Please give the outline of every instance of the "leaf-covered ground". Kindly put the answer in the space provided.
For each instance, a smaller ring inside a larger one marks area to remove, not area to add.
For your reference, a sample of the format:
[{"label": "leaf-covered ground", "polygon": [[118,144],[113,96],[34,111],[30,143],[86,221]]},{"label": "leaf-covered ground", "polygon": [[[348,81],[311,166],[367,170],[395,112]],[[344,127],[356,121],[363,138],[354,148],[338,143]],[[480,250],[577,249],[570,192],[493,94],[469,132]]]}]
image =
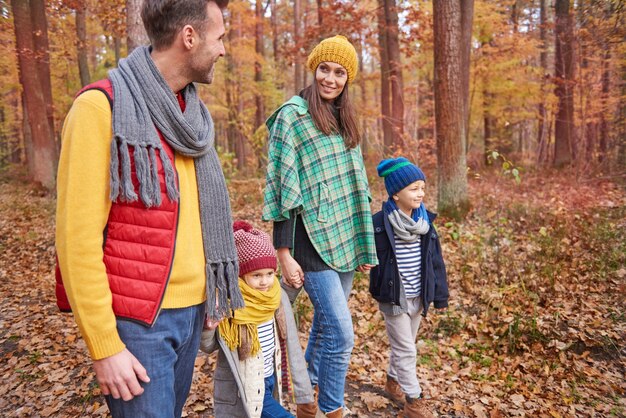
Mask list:
[{"label": "leaf-covered ground", "polygon": [[[462,224],[438,218],[437,225],[442,237],[451,290],[450,307],[446,314],[431,314],[423,321],[418,340],[418,372],[439,416],[480,417],[528,416],[547,417],[584,416],[626,416],[626,193],[623,186],[604,180],[576,180],[574,173],[525,174],[519,186],[492,173],[469,181],[473,210]],[[0,412],[7,417],[106,416],[107,410],[94,379],[84,344],[70,315],[58,313],[54,301],[54,199],[24,183],[13,180],[5,173],[0,181]],[[397,416],[400,410],[382,395],[389,349],[381,316],[367,291],[367,278],[357,276],[350,304],[356,330],[356,344],[349,371],[346,404],[360,417]],[[197,360],[193,387],[184,414],[189,417],[212,417],[211,376],[216,358],[201,354]],[[262,181],[230,181],[235,216],[259,223]],[[303,295],[296,305],[304,344],[312,310]],[[372,180],[376,208],[383,195],[380,184]],[[435,200],[431,193],[426,199],[432,208]]]}]

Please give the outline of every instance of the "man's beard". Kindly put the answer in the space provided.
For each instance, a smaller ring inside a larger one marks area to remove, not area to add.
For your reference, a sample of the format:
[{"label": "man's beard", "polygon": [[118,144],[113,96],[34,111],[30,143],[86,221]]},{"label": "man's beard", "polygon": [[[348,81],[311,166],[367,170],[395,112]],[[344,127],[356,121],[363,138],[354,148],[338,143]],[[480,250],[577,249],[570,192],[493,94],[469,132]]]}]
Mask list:
[{"label": "man's beard", "polygon": [[214,62],[209,71],[206,82],[208,84],[212,84],[214,76],[215,69],[215,65],[216,63]]}]

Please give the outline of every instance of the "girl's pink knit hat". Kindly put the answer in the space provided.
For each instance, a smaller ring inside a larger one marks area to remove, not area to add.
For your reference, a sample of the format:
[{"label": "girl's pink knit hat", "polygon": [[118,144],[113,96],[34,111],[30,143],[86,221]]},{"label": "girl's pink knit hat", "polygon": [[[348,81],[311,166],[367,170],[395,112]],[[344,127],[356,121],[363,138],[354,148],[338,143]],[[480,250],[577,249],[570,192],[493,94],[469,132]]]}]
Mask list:
[{"label": "girl's pink knit hat", "polygon": [[256,229],[250,224],[244,221],[236,221],[233,225],[235,244],[239,261],[239,275],[242,276],[252,271],[269,268],[275,270],[277,269],[277,261],[274,248],[268,234],[260,230]]}]

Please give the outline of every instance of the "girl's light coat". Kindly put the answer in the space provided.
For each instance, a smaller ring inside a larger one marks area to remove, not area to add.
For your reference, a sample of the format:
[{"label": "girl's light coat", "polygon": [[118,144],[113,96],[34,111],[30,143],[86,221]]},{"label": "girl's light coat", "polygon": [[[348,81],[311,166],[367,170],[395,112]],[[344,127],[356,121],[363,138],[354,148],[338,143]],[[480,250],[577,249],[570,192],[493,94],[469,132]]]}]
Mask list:
[{"label": "girl's light coat", "polygon": [[[215,330],[205,330],[202,335],[201,350],[208,353],[218,350],[218,356],[217,365],[214,376],[214,413],[216,417],[236,417],[257,418],[261,416],[265,388],[264,383],[264,370],[263,357],[261,351],[254,357],[241,361],[236,350],[230,350],[224,341]],[[286,335],[285,343],[289,370],[295,402],[299,404],[314,402],[314,393],[309,378],[290,301],[285,291],[281,289],[281,305],[285,313]],[[281,402],[281,353],[277,326],[275,326],[276,349],[275,354],[275,376],[276,380],[274,397]]]}]

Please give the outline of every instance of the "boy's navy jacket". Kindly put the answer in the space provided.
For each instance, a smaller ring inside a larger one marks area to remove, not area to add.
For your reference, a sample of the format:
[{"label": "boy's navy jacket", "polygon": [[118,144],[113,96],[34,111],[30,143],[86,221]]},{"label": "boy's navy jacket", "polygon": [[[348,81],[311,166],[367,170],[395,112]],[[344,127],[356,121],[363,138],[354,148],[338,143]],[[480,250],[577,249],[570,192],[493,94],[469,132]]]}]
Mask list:
[{"label": "boy's navy jacket", "polygon": [[[379,302],[400,305],[400,287],[402,283],[396,260],[396,250],[393,230],[388,218],[381,210],[373,216],[373,220],[378,261],[378,265],[370,271],[370,293]],[[427,210],[431,226],[430,230],[426,234],[421,236],[421,295],[424,308],[422,313],[425,317],[430,303],[434,301],[434,307],[438,309],[447,307],[449,298],[446,270],[442,255],[441,248],[437,232],[432,223],[437,216]]]}]

